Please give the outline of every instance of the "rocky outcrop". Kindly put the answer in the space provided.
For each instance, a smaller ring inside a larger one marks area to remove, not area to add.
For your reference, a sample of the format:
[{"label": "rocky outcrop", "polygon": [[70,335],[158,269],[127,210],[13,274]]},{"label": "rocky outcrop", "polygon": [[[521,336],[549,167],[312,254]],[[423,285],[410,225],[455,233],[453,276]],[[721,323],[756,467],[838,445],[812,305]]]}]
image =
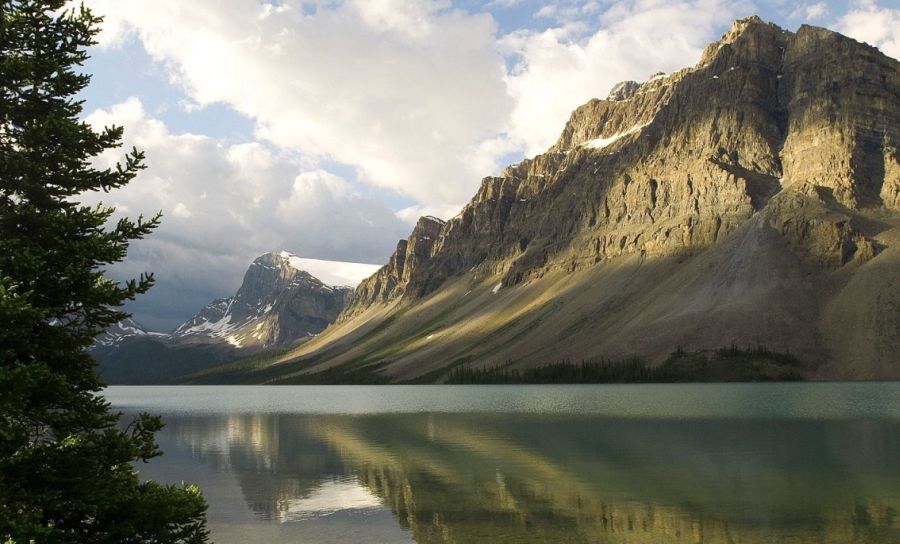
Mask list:
[{"label": "rocky outcrop", "polygon": [[640,84],[634,81],[628,80],[629,81],[624,81],[617,84],[612,88],[606,99],[608,101],[619,101],[629,99],[636,93],[640,86]]},{"label": "rocky outcrop", "polygon": [[891,188],[896,187],[896,151],[900,136],[900,113],[898,91],[900,72],[897,61],[881,54],[878,50],[824,29],[802,26],[794,36],[784,54],[783,95],[788,114],[786,136],[782,153],[784,184],[804,184],[845,206],[854,209],[884,206],[898,210]]},{"label": "rocky outcrop", "polygon": [[352,297],[342,317],[345,320],[376,303],[381,303],[401,297],[406,293],[414,276],[431,258],[437,241],[445,222],[432,216],[426,216],[419,219],[408,239],[399,241],[396,249],[390,259],[389,263],[359,285]]}]

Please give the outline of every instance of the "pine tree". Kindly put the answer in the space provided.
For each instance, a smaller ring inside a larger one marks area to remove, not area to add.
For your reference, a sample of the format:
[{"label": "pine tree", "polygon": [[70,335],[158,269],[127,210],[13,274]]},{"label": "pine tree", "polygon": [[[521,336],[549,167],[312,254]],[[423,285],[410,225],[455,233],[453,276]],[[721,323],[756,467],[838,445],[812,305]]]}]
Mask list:
[{"label": "pine tree", "polygon": [[122,127],[109,127],[98,132],[79,119],[83,104],[75,96],[88,85],[91,77],[79,71],[102,21],[85,8],[67,8],[64,0],[0,0],[0,541],[53,543],[206,542],[205,503],[196,486],[168,486],[140,481],[133,465],[160,454],[153,437],[162,424],[159,418],[144,414],[122,430],[117,413],[97,394],[103,387],[87,349],[99,333],[128,315],[120,310],[123,303],[146,291],[154,283],[151,274],[121,284],[105,277],[105,268],[124,259],[130,241],[145,237],[159,224],[159,217],[120,220],[108,227],[115,209],[80,205],[77,196],[88,191],[106,191],[128,184],[143,167],[143,153],[132,149],[116,169],[96,169],[90,162],[102,151],[121,146]]}]

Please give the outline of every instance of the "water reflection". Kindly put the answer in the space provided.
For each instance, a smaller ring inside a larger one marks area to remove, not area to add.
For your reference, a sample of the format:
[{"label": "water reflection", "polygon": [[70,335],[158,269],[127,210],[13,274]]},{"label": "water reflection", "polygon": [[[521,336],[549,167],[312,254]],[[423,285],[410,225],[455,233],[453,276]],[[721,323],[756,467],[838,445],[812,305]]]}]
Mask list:
[{"label": "water reflection", "polygon": [[211,506],[210,518],[217,542],[240,542],[252,535],[265,542],[355,542],[482,543],[486,542],[717,543],[900,543],[900,423],[896,421],[732,420],[717,419],[673,420],[564,415],[444,413],[440,414],[328,415],[170,415],[161,442],[167,456],[147,467],[144,474],[154,478],[200,480]]}]

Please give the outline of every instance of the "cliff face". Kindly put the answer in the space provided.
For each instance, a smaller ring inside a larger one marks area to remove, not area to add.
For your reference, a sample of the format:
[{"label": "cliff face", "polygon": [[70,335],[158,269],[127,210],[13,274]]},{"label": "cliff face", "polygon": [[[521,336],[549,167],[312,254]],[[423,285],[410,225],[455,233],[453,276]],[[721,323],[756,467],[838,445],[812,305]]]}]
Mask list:
[{"label": "cliff face", "polygon": [[400,240],[388,264],[360,284],[352,295],[346,309],[341,316],[341,320],[346,320],[377,303],[383,303],[403,297],[406,293],[412,279],[434,255],[435,244],[446,222],[434,217],[428,216],[419,219],[408,240]]},{"label": "cliff face", "polygon": [[[729,235],[785,188],[829,205],[828,199],[853,210],[883,206],[899,211],[896,147],[900,136],[897,62],[850,39],[822,29],[803,27],[794,35],[755,19],[740,21],[721,41],[708,47],[698,67],[649,80],[626,99],[610,101],[593,100],[575,111],[556,144],[546,153],[508,168],[500,178],[486,178],[480,191],[462,214],[445,225],[431,263],[416,270],[410,282],[434,289],[444,278],[481,264],[504,274],[504,285],[513,285],[555,264],[577,268],[626,254],[638,253],[655,256],[689,253],[704,248]],[[815,258],[839,264],[848,257],[846,247],[863,239],[846,217],[818,227],[832,241],[820,248],[817,240],[800,239],[809,225],[778,226],[798,242],[808,243]],[[557,258],[566,252],[565,265]]]},{"label": "cliff face", "polygon": [[900,377],[900,267],[900,162],[900,63],[869,46],[825,29],[804,26],[792,34],[754,17],[736,22],[721,40],[707,47],[695,68],[618,85],[606,100],[593,100],[575,110],[557,142],[547,152],[507,168],[499,177],[486,177],[471,203],[446,223],[424,218],[386,266],[357,289],[337,326],[291,356],[322,365],[371,364],[395,377],[414,377],[461,359],[487,363],[509,360],[524,366],[572,357],[642,355],[656,360],[676,347],[707,349],[729,344],[763,344],[802,355],[813,364],[812,377]]}]

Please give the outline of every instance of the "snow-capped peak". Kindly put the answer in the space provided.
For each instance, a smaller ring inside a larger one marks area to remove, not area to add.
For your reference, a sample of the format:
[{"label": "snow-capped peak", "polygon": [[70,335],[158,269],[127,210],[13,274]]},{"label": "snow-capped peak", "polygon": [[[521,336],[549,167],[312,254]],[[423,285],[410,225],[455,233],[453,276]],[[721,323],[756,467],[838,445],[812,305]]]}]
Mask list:
[{"label": "snow-capped peak", "polygon": [[128,338],[143,336],[164,336],[164,334],[150,331],[135,321],[131,318],[127,318],[113,325],[102,334],[97,337],[95,341],[95,346],[112,346],[117,344]]}]

